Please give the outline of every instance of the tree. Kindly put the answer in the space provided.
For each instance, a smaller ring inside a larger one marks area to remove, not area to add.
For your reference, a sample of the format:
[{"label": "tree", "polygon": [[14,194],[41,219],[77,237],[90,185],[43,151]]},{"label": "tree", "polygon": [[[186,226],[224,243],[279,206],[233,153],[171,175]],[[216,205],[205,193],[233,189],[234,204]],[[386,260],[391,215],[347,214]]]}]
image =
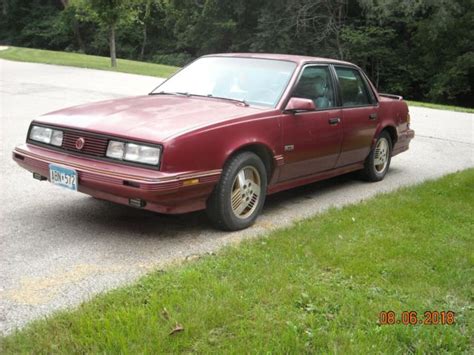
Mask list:
[{"label": "tree", "polygon": [[[75,10],[76,9],[72,9],[72,20],[71,18],[74,35],[78,45],[81,52],[84,53],[86,52],[85,45],[84,41],[81,34],[79,23],[76,17]],[[68,0],[61,0],[61,3],[63,6],[64,11],[67,12],[71,10],[70,1]]]},{"label": "tree", "polygon": [[341,60],[345,58],[341,38],[341,30],[346,20],[347,12],[347,0],[320,0],[308,1],[300,0],[298,1],[290,2],[290,8],[288,12],[295,14],[293,20],[297,30],[306,30],[313,34],[313,42],[319,45],[324,42],[336,50],[337,55]]},{"label": "tree", "polygon": [[2,14],[3,16],[7,16],[8,12],[8,5],[6,0],[2,0]]},{"label": "tree", "polygon": [[347,18],[347,12],[348,0],[315,0],[311,1],[303,0],[276,0],[267,1],[260,11],[256,36],[251,48],[258,51],[283,52],[333,57],[344,58],[343,44],[341,38],[341,30]]},{"label": "tree", "polygon": [[379,88],[381,77],[381,71],[388,66],[392,64],[392,49],[390,45],[394,40],[396,36],[394,30],[390,28],[385,28],[374,26],[361,26],[357,27],[349,26],[345,26],[341,31],[341,38],[345,45],[345,49],[348,59],[359,64],[372,79],[375,86]]},{"label": "tree", "polygon": [[145,50],[148,43],[148,33],[149,29],[152,25],[160,20],[159,12],[162,10],[162,5],[160,0],[135,0],[133,6],[135,10],[136,15],[135,19],[138,24],[142,27],[142,39],[141,43],[140,50],[138,57],[141,60],[143,60],[145,55]]},{"label": "tree", "polygon": [[110,55],[112,65],[117,65],[116,56],[180,66],[203,54],[221,52],[274,52],[329,57],[349,60],[364,68],[375,84],[383,91],[401,94],[408,98],[472,106],[472,91],[474,87],[474,30],[474,0],[191,0],[0,0],[0,43],[29,47],[71,51],[78,50],[92,54]]},{"label": "tree", "polygon": [[108,29],[109,33],[109,43],[111,63],[111,67],[117,67],[116,44],[116,30],[117,24],[121,17],[125,15],[128,9],[128,1],[124,0],[91,0],[91,8],[95,11],[100,22]]},{"label": "tree", "polygon": [[397,85],[400,91],[409,97],[417,99],[427,99],[439,102],[456,102],[472,106],[472,88],[474,84],[474,53],[472,45],[474,41],[474,33],[472,29],[474,22],[474,3],[470,0],[422,0],[418,1],[404,0],[359,0],[364,11],[366,23],[396,30],[398,36],[391,41],[395,44],[391,49],[393,53],[391,57],[393,74],[387,81],[392,81],[391,86]]}]

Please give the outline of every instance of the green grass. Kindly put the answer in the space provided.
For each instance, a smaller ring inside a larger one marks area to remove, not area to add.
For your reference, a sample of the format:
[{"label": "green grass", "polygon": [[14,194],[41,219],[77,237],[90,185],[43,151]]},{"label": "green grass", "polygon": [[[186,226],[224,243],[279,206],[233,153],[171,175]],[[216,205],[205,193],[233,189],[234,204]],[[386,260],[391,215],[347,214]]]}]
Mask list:
[{"label": "green grass", "polygon": [[[210,256],[146,276],[133,285],[100,295],[73,311],[59,313],[45,320],[36,321],[20,331],[0,340],[0,354],[28,352],[39,353],[162,353],[185,352],[212,353],[372,353],[459,353],[472,351],[474,262],[473,224],[474,206],[474,168],[438,180],[377,197],[363,203],[328,212],[236,247],[228,247],[216,256]],[[456,325],[378,325],[378,313],[393,309],[399,316],[402,311],[417,311],[420,316],[426,311],[455,311]],[[176,324],[183,325],[184,331],[169,335]]]},{"label": "green grass", "polygon": [[[178,70],[178,67],[121,59],[118,60],[118,66],[115,70],[110,67],[110,58],[76,53],[54,51],[35,49],[14,47],[10,47],[0,52],[0,58],[17,61],[51,64],[104,70],[161,77],[166,78]],[[406,100],[410,106],[418,106],[436,109],[474,113],[474,109],[462,107],[428,103]]]},{"label": "green grass", "polygon": [[446,110],[460,112],[474,113],[474,109],[465,107],[447,105],[431,103],[422,102],[406,100],[407,104],[410,106],[416,106],[435,109],[442,110]]},{"label": "green grass", "polygon": [[176,67],[150,63],[122,59],[118,59],[118,65],[116,69],[111,68],[110,63],[110,58],[76,53],[54,51],[14,47],[10,47],[0,52],[0,58],[17,61],[51,64],[105,70],[144,75],[160,77],[164,78],[168,77],[179,69]]}]

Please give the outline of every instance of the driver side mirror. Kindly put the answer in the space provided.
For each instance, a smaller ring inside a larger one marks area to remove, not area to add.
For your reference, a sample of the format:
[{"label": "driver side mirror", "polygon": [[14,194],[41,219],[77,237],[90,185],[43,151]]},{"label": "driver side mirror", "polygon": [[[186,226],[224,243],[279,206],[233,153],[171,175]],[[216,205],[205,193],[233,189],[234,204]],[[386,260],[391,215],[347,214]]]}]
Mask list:
[{"label": "driver side mirror", "polygon": [[285,109],[286,112],[291,112],[295,113],[297,112],[312,111],[316,110],[316,106],[312,100],[310,99],[294,97],[291,97]]}]

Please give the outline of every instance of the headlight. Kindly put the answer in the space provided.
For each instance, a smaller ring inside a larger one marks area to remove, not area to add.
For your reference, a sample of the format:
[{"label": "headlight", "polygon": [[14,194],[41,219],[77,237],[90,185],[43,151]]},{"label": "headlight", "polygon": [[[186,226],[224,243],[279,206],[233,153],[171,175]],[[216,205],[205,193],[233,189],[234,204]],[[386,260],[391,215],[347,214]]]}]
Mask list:
[{"label": "headlight", "polygon": [[125,143],[116,141],[110,141],[107,149],[106,156],[111,158],[118,159],[122,160],[124,155],[125,147]]},{"label": "headlight", "polygon": [[33,126],[30,131],[29,139],[40,142],[57,146],[61,146],[63,139],[63,132],[61,131],[39,126]]},{"label": "headlight", "polygon": [[146,146],[129,143],[127,143],[125,153],[124,159],[129,161],[133,161],[151,165],[157,165],[159,161],[160,155],[160,149],[155,147]]},{"label": "headlight", "polygon": [[50,144],[57,146],[61,146],[63,141],[63,132],[58,130],[53,130]]},{"label": "headlight", "polygon": [[106,156],[110,158],[133,162],[141,163],[151,165],[158,165],[160,158],[161,149],[157,147],[154,147],[132,143],[127,143],[116,141],[109,141]]}]

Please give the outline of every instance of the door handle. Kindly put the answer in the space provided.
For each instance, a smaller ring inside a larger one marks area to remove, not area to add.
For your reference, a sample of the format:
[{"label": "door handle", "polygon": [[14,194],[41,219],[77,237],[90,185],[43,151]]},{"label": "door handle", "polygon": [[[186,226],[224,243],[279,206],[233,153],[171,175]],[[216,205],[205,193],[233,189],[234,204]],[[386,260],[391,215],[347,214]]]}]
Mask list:
[{"label": "door handle", "polygon": [[376,120],[377,118],[377,113],[373,113],[369,115],[369,120]]},{"label": "door handle", "polygon": [[340,123],[341,121],[342,120],[338,117],[336,118],[332,118],[328,120],[329,124],[332,125],[336,125]]}]

